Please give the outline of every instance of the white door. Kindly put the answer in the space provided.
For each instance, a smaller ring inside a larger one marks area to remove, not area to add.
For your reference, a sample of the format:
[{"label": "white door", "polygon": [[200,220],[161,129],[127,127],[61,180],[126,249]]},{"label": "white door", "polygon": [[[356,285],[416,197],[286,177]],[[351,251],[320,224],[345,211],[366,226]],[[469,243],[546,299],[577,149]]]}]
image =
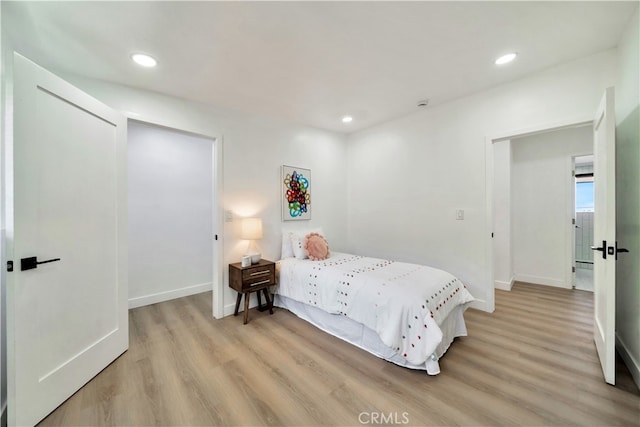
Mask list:
[{"label": "white door", "polygon": [[10,257],[14,262],[13,272],[7,274],[8,416],[10,425],[34,425],[64,401],[128,348],[126,221],[126,122],[123,116],[24,58],[14,54],[14,97],[13,146],[7,146],[8,169],[13,171],[13,184],[7,182],[7,239]]},{"label": "white door", "polygon": [[614,92],[613,88],[607,88],[596,114],[594,125],[594,245],[593,249],[597,251],[594,255],[594,339],[604,375],[605,381],[610,384],[615,384],[615,302],[616,292],[615,285],[616,249],[615,238],[616,234],[615,189],[615,135]]}]

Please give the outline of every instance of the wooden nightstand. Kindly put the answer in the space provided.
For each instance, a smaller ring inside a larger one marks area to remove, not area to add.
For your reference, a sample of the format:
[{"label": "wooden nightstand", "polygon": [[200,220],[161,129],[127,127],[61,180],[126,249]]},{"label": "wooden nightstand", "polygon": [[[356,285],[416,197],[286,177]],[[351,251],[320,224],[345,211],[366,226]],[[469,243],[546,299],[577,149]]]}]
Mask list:
[{"label": "wooden nightstand", "polygon": [[[240,263],[235,263],[229,264],[229,286],[238,292],[235,308],[234,316],[237,316],[240,303],[243,295],[245,299],[244,306],[244,324],[248,323],[248,317],[250,294],[257,291],[258,303],[258,309],[262,311],[269,309],[270,314],[273,314],[272,306],[272,302],[268,291],[268,287],[276,284],[275,277],[275,263],[262,258],[259,262],[248,267],[242,267]],[[266,301],[266,306],[263,308],[259,291],[263,291]]]}]

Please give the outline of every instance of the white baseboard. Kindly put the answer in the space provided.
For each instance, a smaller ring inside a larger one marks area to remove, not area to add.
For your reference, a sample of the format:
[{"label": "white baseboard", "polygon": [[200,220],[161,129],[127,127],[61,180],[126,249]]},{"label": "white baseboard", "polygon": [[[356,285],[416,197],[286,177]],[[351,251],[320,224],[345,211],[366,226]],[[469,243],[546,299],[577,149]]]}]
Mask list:
[{"label": "white baseboard", "polygon": [[511,291],[514,282],[514,278],[512,277],[510,281],[504,281],[494,280],[494,288],[500,290]]},{"label": "white baseboard", "polygon": [[199,284],[168,291],[132,298],[128,299],[128,305],[130,309],[133,308],[149,305],[174,299],[212,290],[212,282]]},{"label": "white baseboard", "polygon": [[621,337],[616,333],[616,348],[619,354],[620,354],[631,374],[637,387],[640,389],[640,365],[639,361],[635,359],[634,355],[630,352],[628,348],[620,338]]},{"label": "white baseboard", "polygon": [[572,286],[566,286],[566,285],[563,279],[552,278],[522,274],[515,274],[514,277],[514,281],[518,281],[535,284],[564,288],[569,290]]},{"label": "white baseboard", "polygon": [[[236,308],[236,304],[234,303],[232,304],[227,304],[224,306],[224,310],[222,313],[224,317],[231,316]],[[240,308],[238,309],[238,313],[242,313],[244,310],[244,305],[240,303]],[[251,308],[251,306],[248,307]]]},{"label": "white baseboard", "polygon": [[[228,304],[224,306],[223,312],[223,316],[225,317],[233,314],[235,309],[235,303],[233,304]],[[240,307],[239,312],[243,311],[243,307]]]},{"label": "white baseboard", "polygon": [[[225,317],[233,314],[235,309],[235,298],[233,303],[225,305],[223,311],[223,316]],[[255,292],[251,293],[249,308],[254,308],[258,306],[257,299]],[[238,313],[242,313],[244,310],[244,298],[241,302]],[[264,298],[263,303],[264,305]]]},{"label": "white baseboard", "polygon": [[482,300],[476,299],[470,303],[469,307],[490,313],[491,313],[495,310],[490,308],[485,300]]}]

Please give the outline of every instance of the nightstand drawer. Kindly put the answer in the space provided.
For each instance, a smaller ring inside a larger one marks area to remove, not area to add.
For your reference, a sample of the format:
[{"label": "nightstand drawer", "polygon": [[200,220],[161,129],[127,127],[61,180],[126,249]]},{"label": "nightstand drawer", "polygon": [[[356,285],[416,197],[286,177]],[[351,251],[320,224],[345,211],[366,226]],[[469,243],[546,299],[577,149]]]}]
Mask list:
[{"label": "nightstand drawer", "polygon": [[263,266],[260,267],[248,269],[242,272],[242,286],[243,290],[249,289],[261,285],[270,285],[275,284],[275,272],[273,268],[269,268],[272,266]]},{"label": "nightstand drawer", "polygon": [[242,275],[243,281],[252,281],[257,278],[262,278],[271,276],[274,272],[272,266],[258,266],[260,267],[247,268],[242,271]]},{"label": "nightstand drawer", "polygon": [[270,285],[274,284],[272,280],[268,278],[264,279],[258,279],[255,281],[247,282],[243,282],[242,289],[244,291],[246,291],[252,288],[257,287],[263,285]]}]

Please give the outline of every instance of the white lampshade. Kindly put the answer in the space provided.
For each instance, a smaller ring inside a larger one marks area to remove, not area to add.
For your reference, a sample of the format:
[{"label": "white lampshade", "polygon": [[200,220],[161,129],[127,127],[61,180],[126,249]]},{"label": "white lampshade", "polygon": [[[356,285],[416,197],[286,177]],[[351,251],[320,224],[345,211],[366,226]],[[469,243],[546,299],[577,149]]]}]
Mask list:
[{"label": "white lampshade", "polygon": [[255,247],[254,241],[262,238],[262,222],[260,218],[243,218],[241,225],[240,239],[249,240],[249,244],[247,250],[247,255],[251,256],[251,261],[253,265],[259,262],[261,258],[261,254]]},{"label": "white lampshade", "polygon": [[262,222],[260,218],[245,218],[242,220],[240,238],[247,240],[258,240],[262,238]]}]

